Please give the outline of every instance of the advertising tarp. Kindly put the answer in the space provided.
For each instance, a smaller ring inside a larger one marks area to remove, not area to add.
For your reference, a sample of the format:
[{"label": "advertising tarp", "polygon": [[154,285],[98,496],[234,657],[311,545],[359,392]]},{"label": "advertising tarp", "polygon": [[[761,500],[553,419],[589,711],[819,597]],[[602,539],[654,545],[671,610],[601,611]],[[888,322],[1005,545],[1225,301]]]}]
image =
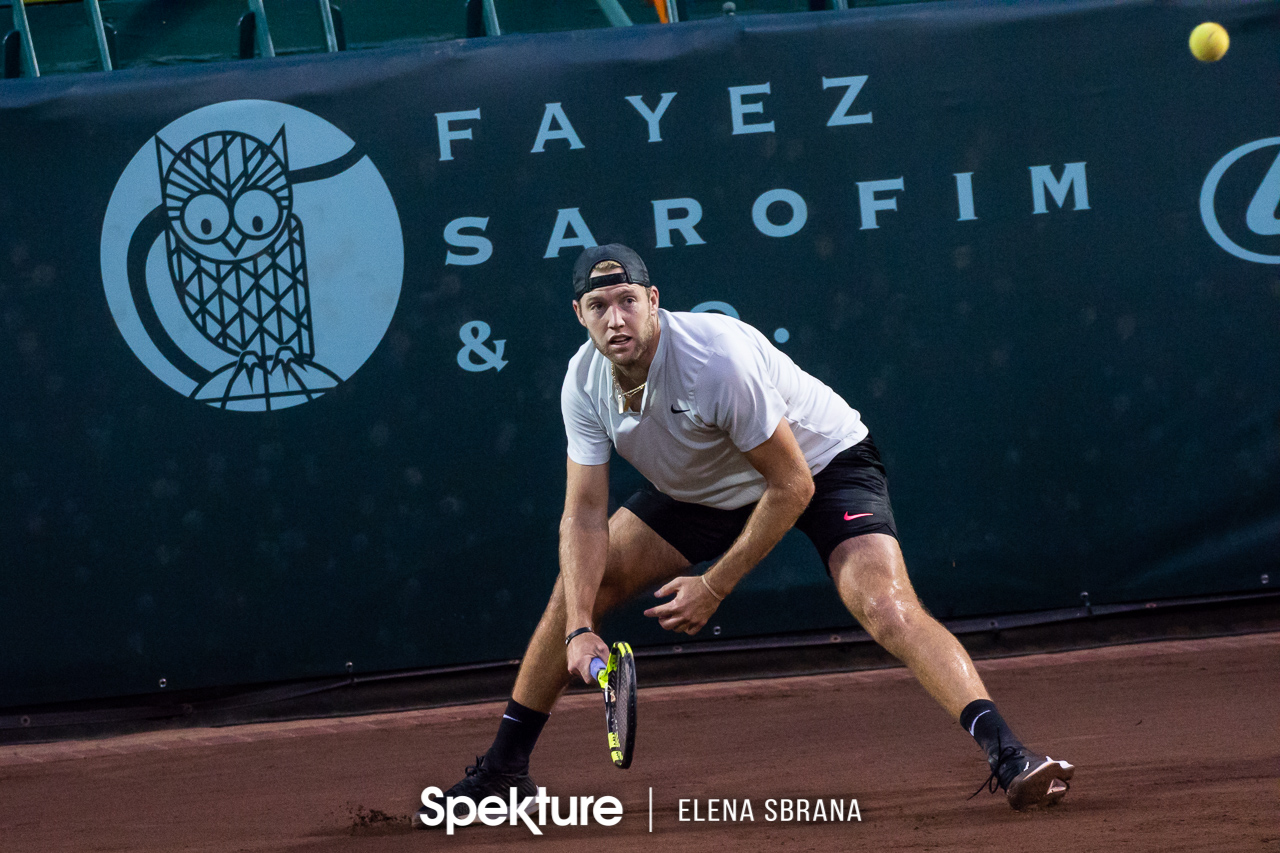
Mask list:
[{"label": "advertising tarp", "polygon": [[[904,551],[922,600],[942,618],[1093,604],[1264,589],[1280,551],[1280,23],[1273,3],[1066,2],[1022,4],[960,2],[484,39],[337,54],[0,82],[0,533],[5,559],[0,595],[0,706],[181,688],[508,659],[519,656],[554,580],[566,450],[558,397],[568,359],[586,338],[571,310],[570,268],[582,247],[620,240],[645,256],[665,309],[728,312],[750,323],[862,413],[885,457]],[[705,634],[725,638],[851,625],[807,540],[792,533],[725,603]],[[1232,47],[1218,63],[1197,62],[1186,47],[1191,27],[1210,18],[1228,27]],[[613,624],[638,646],[673,640],[632,611]],[[612,500],[623,501],[640,480],[615,456]]]}]

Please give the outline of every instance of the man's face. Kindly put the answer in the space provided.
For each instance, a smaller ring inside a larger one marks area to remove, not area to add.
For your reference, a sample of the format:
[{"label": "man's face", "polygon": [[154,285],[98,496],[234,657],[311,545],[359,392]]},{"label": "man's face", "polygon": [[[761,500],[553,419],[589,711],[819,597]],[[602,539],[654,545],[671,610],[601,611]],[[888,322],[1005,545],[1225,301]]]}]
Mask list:
[{"label": "man's face", "polygon": [[619,367],[629,367],[641,361],[649,352],[658,332],[658,288],[631,284],[617,284],[590,291],[572,304],[580,323],[587,328],[592,342],[603,355]]}]

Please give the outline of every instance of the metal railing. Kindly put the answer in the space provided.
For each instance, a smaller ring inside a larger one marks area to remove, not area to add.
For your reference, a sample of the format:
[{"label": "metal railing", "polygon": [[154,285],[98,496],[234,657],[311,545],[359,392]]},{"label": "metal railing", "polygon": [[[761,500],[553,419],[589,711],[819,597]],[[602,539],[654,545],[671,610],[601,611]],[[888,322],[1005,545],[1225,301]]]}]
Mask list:
[{"label": "metal railing", "polygon": [[[4,77],[39,77],[42,72],[32,32],[30,8],[44,5],[64,5],[79,2],[84,8],[96,48],[98,67],[107,72],[119,66],[115,47],[116,31],[109,21],[105,21],[99,0],[6,0],[0,6],[9,5],[12,11],[13,29],[4,38]],[[278,53],[268,19],[267,0],[246,0],[247,8],[238,20],[239,58],[273,57]],[[470,37],[503,35],[503,29],[496,0],[466,0],[465,36]],[[323,35],[323,51],[331,53],[347,49],[340,9],[328,0],[315,0]],[[695,0],[644,0],[644,7],[651,5],[659,23],[674,23],[696,17],[687,13]],[[611,27],[631,26],[635,22],[619,0],[594,0],[594,4]],[[718,4],[709,0],[699,6],[699,16],[710,14],[733,14],[737,11],[734,2]],[[850,8],[849,0],[808,0],[809,10]]]},{"label": "metal railing", "polygon": [[[101,70],[108,71],[115,69],[115,29],[104,20],[99,0],[10,0],[14,29],[4,37],[4,77],[40,77],[41,69],[33,38],[29,7],[43,5],[63,5],[79,1],[84,6],[95,43]],[[271,57],[276,55],[263,0],[247,0],[248,11],[238,20],[241,59],[256,56]],[[328,0],[316,0],[327,52],[336,52],[345,49],[340,13]]]},{"label": "metal railing", "polygon": [[[79,0],[12,0],[12,9],[14,29],[5,39],[6,76],[10,76],[11,54],[15,51],[11,44],[15,44],[22,72],[25,76],[34,77],[40,76],[39,64],[34,47],[26,6],[42,3],[58,3],[75,2]],[[113,32],[105,25],[98,0],[81,0],[94,34],[102,70],[109,71],[113,69],[112,48]]]},{"label": "metal railing", "polygon": [[[263,0],[248,0],[249,11],[241,17],[238,25],[240,34],[240,58],[251,58],[255,55],[262,57],[274,57],[276,53]],[[327,0],[317,0],[317,4],[325,39],[326,52],[335,53],[345,49],[340,11]]]}]

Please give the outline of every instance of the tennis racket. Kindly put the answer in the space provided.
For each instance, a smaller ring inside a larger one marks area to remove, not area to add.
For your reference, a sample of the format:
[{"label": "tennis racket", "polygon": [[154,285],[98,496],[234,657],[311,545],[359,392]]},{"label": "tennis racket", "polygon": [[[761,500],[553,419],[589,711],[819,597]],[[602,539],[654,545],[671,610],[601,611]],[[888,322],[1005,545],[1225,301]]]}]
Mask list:
[{"label": "tennis racket", "polygon": [[636,727],[636,677],[634,659],[630,645],[624,642],[618,642],[613,645],[608,662],[596,658],[591,661],[590,670],[603,692],[605,708],[609,750],[612,761],[620,769],[628,769],[632,760]]}]

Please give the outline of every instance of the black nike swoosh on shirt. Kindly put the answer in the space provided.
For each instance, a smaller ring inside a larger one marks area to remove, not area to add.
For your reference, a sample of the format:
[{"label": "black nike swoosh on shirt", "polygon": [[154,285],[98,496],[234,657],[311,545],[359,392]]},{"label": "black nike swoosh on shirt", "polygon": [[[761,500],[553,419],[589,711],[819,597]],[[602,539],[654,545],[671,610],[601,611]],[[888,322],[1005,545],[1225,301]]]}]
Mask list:
[{"label": "black nike swoosh on shirt", "polygon": [[677,409],[674,404],[670,408],[671,413],[675,414],[686,413],[690,410],[688,409]]}]

